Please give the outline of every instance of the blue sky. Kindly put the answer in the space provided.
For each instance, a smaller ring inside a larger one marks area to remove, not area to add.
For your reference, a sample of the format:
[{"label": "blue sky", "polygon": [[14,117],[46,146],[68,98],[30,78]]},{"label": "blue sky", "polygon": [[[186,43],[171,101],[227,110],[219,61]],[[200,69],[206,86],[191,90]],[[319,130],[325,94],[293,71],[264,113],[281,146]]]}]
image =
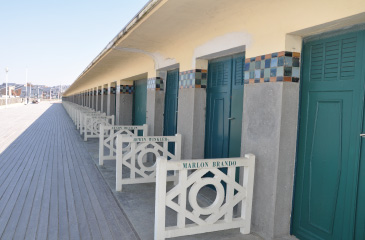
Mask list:
[{"label": "blue sky", "polygon": [[26,1],[0,0],[0,83],[5,82],[5,67],[9,67],[9,82],[25,83],[25,69],[28,68],[28,80],[34,84],[44,84],[49,86],[71,84],[112,39],[134,16],[148,1],[148,0],[73,0],[31,0]]}]

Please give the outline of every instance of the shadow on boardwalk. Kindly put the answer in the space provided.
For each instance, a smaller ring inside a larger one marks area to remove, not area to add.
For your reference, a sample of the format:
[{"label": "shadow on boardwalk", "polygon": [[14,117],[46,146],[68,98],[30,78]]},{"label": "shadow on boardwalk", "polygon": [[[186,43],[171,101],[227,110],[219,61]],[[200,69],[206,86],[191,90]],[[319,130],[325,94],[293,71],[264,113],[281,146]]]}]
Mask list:
[{"label": "shadow on boardwalk", "polygon": [[[139,239],[134,230],[131,226],[93,162],[71,120],[67,115],[61,104],[53,104],[0,154],[0,239]],[[26,113],[18,110],[15,114],[21,115]],[[18,119],[19,116],[9,116],[9,119]],[[6,131],[0,125],[0,131]]]}]

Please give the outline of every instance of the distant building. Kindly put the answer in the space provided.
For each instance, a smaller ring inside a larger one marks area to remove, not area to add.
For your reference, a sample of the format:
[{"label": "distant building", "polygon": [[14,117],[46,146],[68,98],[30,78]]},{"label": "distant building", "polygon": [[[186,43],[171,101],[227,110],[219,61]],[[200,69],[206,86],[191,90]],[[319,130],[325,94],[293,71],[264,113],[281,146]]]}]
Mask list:
[{"label": "distant building", "polygon": [[[34,85],[30,83],[27,84],[27,86],[24,84],[8,83],[8,95],[12,97],[19,97],[24,98],[28,97],[32,98],[53,99],[57,99],[60,97],[62,97],[62,93],[69,87],[68,85],[58,86],[54,86],[50,87],[45,85]],[[0,85],[0,95],[1,97],[6,95],[6,84],[4,83]]]}]

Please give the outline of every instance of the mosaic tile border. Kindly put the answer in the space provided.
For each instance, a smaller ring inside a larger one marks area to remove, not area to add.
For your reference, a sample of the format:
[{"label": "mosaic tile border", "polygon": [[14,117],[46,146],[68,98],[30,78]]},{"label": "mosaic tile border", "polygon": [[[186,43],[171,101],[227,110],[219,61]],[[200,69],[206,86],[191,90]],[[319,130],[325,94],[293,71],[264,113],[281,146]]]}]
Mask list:
[{"label": "mosaic tile border", "polygon": [[134,92],[134,86],[132,85],[120,85],[120,93],[123,94],[133,94]]},{"label": "mosaic tile border", "polygon": [[99,96],[100,95],[101,96],[102,95],[102,91],[101,90],[97,90]]},{"label": "mosaic tile border", "polygon": [[152,78],[148,78],[147,81],[147,90],[151,90],[162,91],[164,90],[164,86],[163,79],[160,77],[156,77]]},{"label": "mosaic tile border", "polygon": [[300,53],[294,52],[283,51],[246,59],[244,67],[244,83],[246,84],[268,82],[280,82],[284,81],[289,82],[299,82],[300,74]]},{"label": "mosaic tile border", "polygon": [[179,87],[180,89],[191,88],[206,88],[207,86],[207,70],[203,69],[195,69],[191,70],[185,71],[179,73]]}]

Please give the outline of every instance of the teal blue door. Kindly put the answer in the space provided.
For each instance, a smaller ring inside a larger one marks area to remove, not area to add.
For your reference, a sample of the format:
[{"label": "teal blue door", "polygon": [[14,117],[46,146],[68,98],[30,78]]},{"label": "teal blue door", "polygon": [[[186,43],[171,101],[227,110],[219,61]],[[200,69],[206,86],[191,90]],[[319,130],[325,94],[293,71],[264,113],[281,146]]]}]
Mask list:
[{"label": "teal blue door", "polygon": [[364,59],[365,31],[306,41],[304,45],[303,53],[299,139],[295,186],[292,229],[294,235],[301,239],[365,239],[364,230],[365,225],[364,216],[364,183],[359,182],[359,178],[364,180],[364,160],[359,168],[361,155],[365,154],[365,151],[361,151],[361,142],[365,141],[359,136],[362,131],[364,103]]},{"label": "teal blue door", "polygon": [[115,87],[111,87],[110,105],[110,115],[113,115],[114,117],[114,121],[116,121],[116,89]]},{"label": "teal blue door", "polygon": [[206,158],[217,158],[240,157],[241,137],[243,102],[243,75],[244,55],[242,54],[209,61],[208,70],[207,102],[206,115],[205,157]]},{"label": "teal blue door", "polygon": [[97,110],[100,111],[101,111],[101,101],[102,95],[101,94],[102,90],[100,89],[99,88],[97,92],[98,96],[97,105]]},{"label": "teal blue door", "polygon": [[178,102],[179,80],[179,71],[177,68],[176,70],[170,71],[167,72],[166,88],[165,95],[164,119],[164,127],[163,132],[164,136],[172,136],[176,134],[177,130],[177,118]]},{"label": "teal blue door", "polygon": [[107,113],[107,106],[108,92],[108,88],[103,88],[103,97],[102,95],[103,99],[103,112],[106,113]]},{"label": "teal blue door", "polygon": [[142,125],[146,123],[146,113],[147,93],[147,81],[145,80],[139,80],[134,82],[134,87],[135,89],[134,94],[133,115],[133,125]]}]

